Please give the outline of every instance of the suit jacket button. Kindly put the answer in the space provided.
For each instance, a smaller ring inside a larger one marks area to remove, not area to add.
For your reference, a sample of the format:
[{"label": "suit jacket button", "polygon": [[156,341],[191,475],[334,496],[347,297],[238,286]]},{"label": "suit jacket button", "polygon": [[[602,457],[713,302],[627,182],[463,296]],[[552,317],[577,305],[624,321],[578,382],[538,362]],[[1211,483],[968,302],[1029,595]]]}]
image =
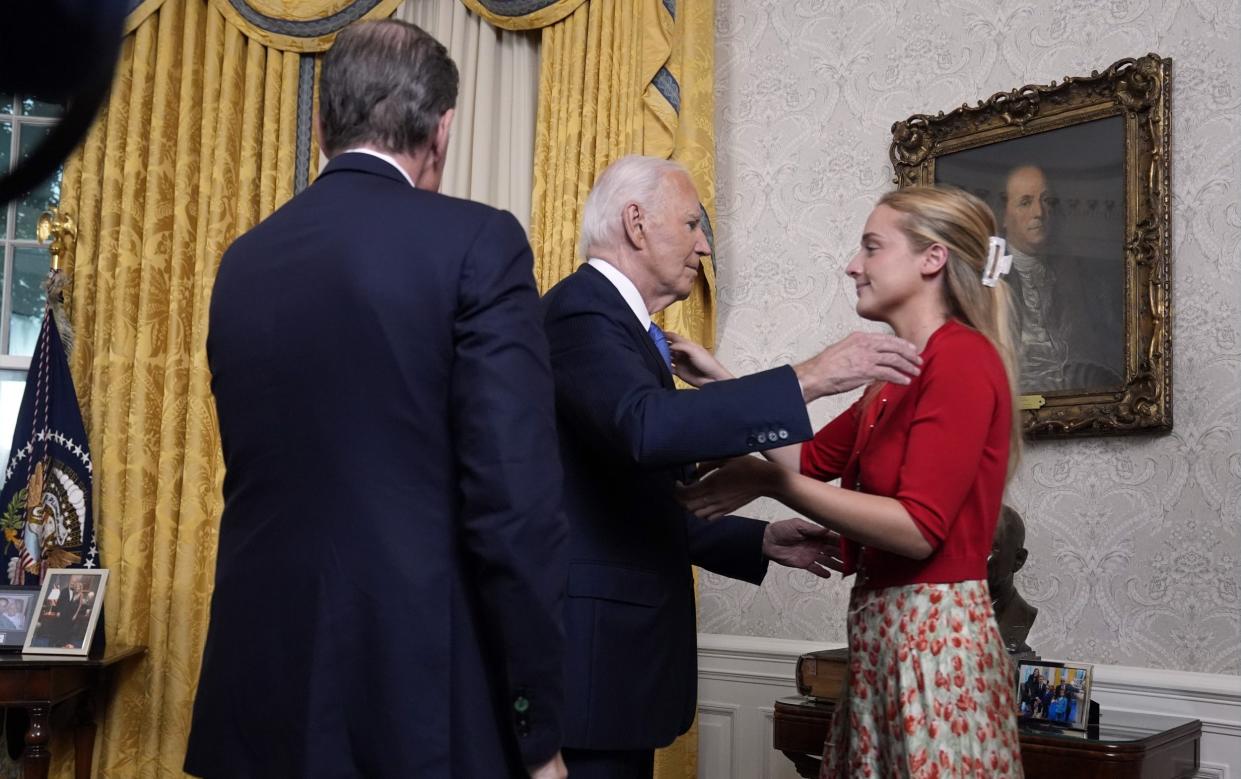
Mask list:
[{"label": "suit jacket button", "polygon": [[523,696],[518,696],[514,701],[514,710],[519,713],[524,713],[529,710],[530,704],[527,698]]},{"label": "suit jacket button", "polygon": [[757,436],[758,443],[765,443],[767,440],[767,433],[760,432]]},{"label": "suit jacket button", "polygon": [[786,440],[789,436],[789,432],[785,429],[780,429],[778,433],[778,438],[781,440]]}]

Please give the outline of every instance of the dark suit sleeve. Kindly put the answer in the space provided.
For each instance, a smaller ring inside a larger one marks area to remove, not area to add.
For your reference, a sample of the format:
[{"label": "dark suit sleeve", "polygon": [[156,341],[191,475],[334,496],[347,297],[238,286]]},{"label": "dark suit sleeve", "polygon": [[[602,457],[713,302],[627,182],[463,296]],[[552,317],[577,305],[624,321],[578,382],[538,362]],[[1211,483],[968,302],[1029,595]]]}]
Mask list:
[{"label": "dark suit sleeve", "polygon": [[708,384],[700,391],[663,388],[624,325],[604,313],[589,311],[563,315],[549,311],[548,332],[555,369],[556,399],[562,417],[584,437],[598,441],[600,447],[622,455],[645,467],[663,467],[738,455],[807,440],[812,433],[800,387],[792,368],[785,366],[738,379]]},{"label": "dark suit sleeve", "polygon": [[460,282],[451,395],[460,480],[463,539],[484,614],[505,666],[507,711],[526,765],[542,764],[560,748],[561,732],[563,630],[561,612],[566,569],[566,525],[560,507],[562,477],[556,441],[553,389],[529,246],[519,225],[511,215],[498,212],[486,221],[464,262]]},{"label": "dark suit sleeve", "polygon": [[687,527],[691,560],[693,564],[717,574],[759,585],[768,570],[768,560],[762,553],[763,536],[767,526],[767,522],[738,516],[727,516],[714,520],[704,520],[687,513]]}]

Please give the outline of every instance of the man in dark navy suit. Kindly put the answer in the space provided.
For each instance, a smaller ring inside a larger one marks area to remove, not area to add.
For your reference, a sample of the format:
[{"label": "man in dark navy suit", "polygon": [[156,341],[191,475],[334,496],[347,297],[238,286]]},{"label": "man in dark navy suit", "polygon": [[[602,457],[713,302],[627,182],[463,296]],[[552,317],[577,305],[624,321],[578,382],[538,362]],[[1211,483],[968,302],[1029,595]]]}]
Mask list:
[{"label": "man in dark navy suit", "polygon": [[796,518],[772,524],[734,516],[708,522],[687,514],[674,499],[675,484],[689,477],[694,462],[784,446],[812,437],[805,404],[823,395],[846,391],[876,378],[907,383],[918,359],[912,345],[891,336],[856,333],[797,367],[785,366],[742,378],[706,384],[702,390],[675,390],[667,340],[650,316],[689,295],[707,246],[697,194],[685,170],[674,162],[628,156],[611,165],[598,179],[584,206],[581,251],[587,262],[544,296],[545,324],[551,349],[570,541],[567,610],[565,757],[572,779],[615,779],[651,776],[654,748],[666,745],[690,727],[696,707],[696,626],[691,564],[757,584],[763,579],[769,559],[825,576],[835,547],[823,527]]},{"label": "man in dark navy suit", "polygon": [[457,70],[442,46],[412,24],[386,21],[358,24],[341,33],[322,63],[320,141],[330,161],[315,183],[234,243],[222,258],[212,297],[207,348],[226,468],[215,587],[185,769],[207,777],[564,777],[559,751],[562,725],[562,608],[566,553],[551,376],[528,243],[517,221],[505,212],[438,194],[457,91]]}]

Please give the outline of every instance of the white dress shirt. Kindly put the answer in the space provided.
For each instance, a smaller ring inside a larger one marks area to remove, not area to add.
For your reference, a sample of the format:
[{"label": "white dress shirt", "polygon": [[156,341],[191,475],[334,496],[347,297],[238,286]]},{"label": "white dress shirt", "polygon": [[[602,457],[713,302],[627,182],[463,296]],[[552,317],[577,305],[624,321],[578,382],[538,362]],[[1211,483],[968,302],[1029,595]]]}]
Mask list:
[{"label": "white dress shirt", "polygon": [[641,324],[644,331],[649,331],[652,320],[645,303],[636,287],[628,277],[618,269],[605,260],[590,257],[588,264],[596,269],[618,290]]},{"label": "white dress shirt", "polygon": [[409,175],[393,157],[385,153],[366,147],[358,147],[349,149],[343,153],[357,153],[366,154],[380,159],[388,163],[398,170],[411,187],[417,187]]}]

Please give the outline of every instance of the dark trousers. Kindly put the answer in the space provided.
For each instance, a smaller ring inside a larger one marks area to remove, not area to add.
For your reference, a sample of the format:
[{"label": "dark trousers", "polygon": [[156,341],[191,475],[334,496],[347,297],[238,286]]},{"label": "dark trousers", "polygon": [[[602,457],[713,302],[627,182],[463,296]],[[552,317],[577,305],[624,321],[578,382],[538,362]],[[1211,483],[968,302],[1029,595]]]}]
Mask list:
[{"label": "dark trousers", "polygon": [[595,750],[565,748],[561,752],[571,779],[651,779],[653,775],[653,750]]}]

